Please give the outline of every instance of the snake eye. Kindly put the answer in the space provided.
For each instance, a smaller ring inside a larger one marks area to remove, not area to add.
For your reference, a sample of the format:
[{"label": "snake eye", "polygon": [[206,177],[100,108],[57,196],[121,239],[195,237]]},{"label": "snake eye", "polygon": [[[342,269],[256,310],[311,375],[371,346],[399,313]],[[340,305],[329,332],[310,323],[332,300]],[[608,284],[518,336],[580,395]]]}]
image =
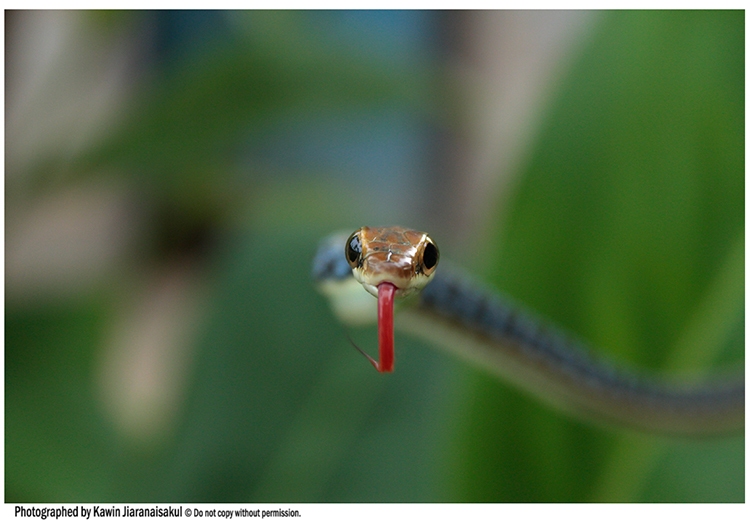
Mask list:
[{"label": "snake eye", "polygon": [[359,266],[362,249],[361,241],[359,235],[359,230],[350,236],[346,242],[345,253],[347,261],[352,268]]},{"label": "snake eye", "polygon": [[439,252],[437,247],[433,241],[429,238],[426,238],[426,241],[422,255],[422,262],[421,264],[423,273],[428,276],[435,270],[439,260]]}]

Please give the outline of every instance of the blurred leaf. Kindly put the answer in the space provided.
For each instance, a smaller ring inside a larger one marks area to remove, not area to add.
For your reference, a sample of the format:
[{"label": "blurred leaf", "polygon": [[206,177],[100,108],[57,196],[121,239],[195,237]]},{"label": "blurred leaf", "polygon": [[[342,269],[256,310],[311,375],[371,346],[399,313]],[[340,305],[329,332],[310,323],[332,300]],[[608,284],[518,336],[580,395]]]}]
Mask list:
[{"label": "blurred leaf", "polygon": [[[608,12],[556,97],[504,223],[503,233],[495,244],[497,264],[492,277],[497,286],[624,362],[655,369],[679,363],[682,332],[693,328],[705,298],[744,231],[744,15],[740,12]],[[744,501],[744,478],[742,440],[663,442],[648,436],[623,436],[569,420],[483,376],[476,376],[474,403],[468,406],[454,457],[459,499],[474,501],[584,501],[589,500]],[[743,292],[723,292],[729,322],[717,335],[702,333],[706,339],[733,340],[730,360],[742,359],[745,344],[732,333],[743,327]],[[726,348],[725,341],[703,346],[704,355],[690,360],[716,361]],[[732,262],[733,280],[743,280],[737,264]]]},{"label": "blurred leaf", "polygon": [[83,502],[103,502],[114,498],[111,465],[113,442],[95,405],[94,391],[90,384],[95,349],[101,341],[101,332],[106,308],[99,303],[87,303],[76,306],[47,306],[29,310],[5,309],[5,500],[11,502],[70,502],[73,498]]}]

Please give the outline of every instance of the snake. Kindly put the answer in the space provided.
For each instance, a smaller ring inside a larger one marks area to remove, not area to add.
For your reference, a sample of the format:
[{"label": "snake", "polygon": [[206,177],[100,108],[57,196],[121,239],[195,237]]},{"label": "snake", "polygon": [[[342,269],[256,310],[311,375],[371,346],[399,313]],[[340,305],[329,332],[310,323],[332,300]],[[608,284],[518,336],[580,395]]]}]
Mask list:
[{"label": "snake", "polygon": [[681,380],[657,375],[610,360],[573,335],[534,314],[501,293],[478,282],[457,267],[441,261],[437,245],[427,233],[397,226],[391,227],[362,227],[352,233],[337,232],[322,240],[314,257],[312,275],[321,293],[327,297],[335,316],[346,325],[378,324],[379,361],[360,350],[379,372],[388,373],[394,370],[394,328],[420,338],[456,354],[549,404],[578,418],[604,425],[678,436],[707,436],[736,433],[744,431],[745,389],[744,372]]}]

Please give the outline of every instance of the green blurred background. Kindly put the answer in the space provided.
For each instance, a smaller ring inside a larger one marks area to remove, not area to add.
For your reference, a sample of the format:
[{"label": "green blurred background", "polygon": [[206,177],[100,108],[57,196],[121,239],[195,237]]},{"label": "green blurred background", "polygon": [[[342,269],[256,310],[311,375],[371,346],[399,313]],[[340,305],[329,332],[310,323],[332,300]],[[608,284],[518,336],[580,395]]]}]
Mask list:
[{"label": "green blurred background", "polygon": [[[585,339],[613,358],[654,371],[697,373],[744,365],[744,12],[197,12],[6,12],[5,285],[5,501],[16,502],[430,502],[744,501],[744,434],[706,440],[674,439],[586,425],[562,415],[477,369],[405,336],[397,337],[397,371],[378,375],[354,349],[310,281],[310,265],[317,243],[326,234],[367,224],[401,224],[430,231],[445,256]],[[374,346],[374,329],[351,331],[359,345]]]}]

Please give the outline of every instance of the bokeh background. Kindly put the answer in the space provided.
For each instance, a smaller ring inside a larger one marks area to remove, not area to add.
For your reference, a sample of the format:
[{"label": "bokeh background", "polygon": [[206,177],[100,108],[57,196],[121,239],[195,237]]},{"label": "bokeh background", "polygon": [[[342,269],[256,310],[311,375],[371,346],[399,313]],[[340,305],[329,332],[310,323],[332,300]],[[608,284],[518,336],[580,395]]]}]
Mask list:
[{"label": "bokeh background", "polygon": [[[625,363],[664,373],[701,373],[744,365],[744,14],[740,11],[618,12],[371,12],[85,12],[5,11],[5,502],[431,502],[744,501],[744,434],[701,440],[661,437],[582,424],[499,382],[482,370],[402,335],[397,338],[397,372],[378,375],[354,349],[311,282],[310,265],[318,241],[328,233],[369,224],[401,224],[429,231],[447,257]],[[360,345],[374,347],[375,331],[367,328],[350,332]]]}]

